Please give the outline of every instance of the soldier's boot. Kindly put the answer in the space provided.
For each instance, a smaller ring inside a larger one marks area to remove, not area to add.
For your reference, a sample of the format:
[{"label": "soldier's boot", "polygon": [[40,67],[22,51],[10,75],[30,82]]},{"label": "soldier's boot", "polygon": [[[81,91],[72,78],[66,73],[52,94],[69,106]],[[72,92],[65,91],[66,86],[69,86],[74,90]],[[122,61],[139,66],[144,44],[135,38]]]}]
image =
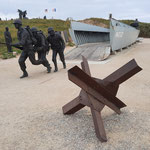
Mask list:
[{"label": "soldier's boot", "polygon": [[58,68],[56,66],[54,72],[57,72],[58,70]]},{"label": "soldier's boot", "polygon": [[27,71],[23,71],[23,75],[20,77],[21,79],[27,77],[28,77],[28,75]]},{"label": "soldier's boot", "polygon": [[47,66],[47,73],[50,73],[51,71],[51,67],[49,66],[51,65]]},{"label": "soldier's boot", "polygon": [[57,72],[58,70],[57,64],[55,62],[54,64],[55,68],[54,72]]},{"label": "soldier's boot", "polygon": [[66,69],[66,64],[67,63],[63,62],[63,68]]}]

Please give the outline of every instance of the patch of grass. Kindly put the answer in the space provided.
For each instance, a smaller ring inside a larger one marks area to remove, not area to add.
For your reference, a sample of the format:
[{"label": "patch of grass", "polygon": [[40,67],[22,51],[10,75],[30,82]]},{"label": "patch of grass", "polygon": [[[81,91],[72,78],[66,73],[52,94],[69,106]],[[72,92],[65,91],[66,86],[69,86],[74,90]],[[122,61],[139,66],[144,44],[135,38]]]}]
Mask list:
[{"label": "patch of grass", "polygon": [[[23,26],[24,27],[28,25],[31,27],[37,27],[38,30],[42,30],[45,35],[47,35],[47,31],[48,27],[53,27],[55,31],[62,31],[67,30],[67,31],[69,34],[68,30],[70,27],[70,21],[67,20],[67,21],[56,19],[30,19],[28,20],[22,20]],[[18,41],[17,38],[17,31],[14,26],[13,24],[13,20],[3,21],[4,20],[0,21],[0,42],[5,42],[4,35],[5,28],[6,26],[9,27],[9,31],[10,30],[13,42],[14,43],[16,43]],[[150,38],[150,23],[146,23],[140,22],[140,37],[145,37]],[[90,19],[93,24],[94,22],[94,25],[99,25],[100,27],[103,23],[104,24],[109,28],[109,21],[108,19],[96,18],[91,18],[87,19],[84,19],[90,22]],[[4,45],[0,45],[0,58],[10,58],[14,57],[13,55],[9,54],[7,54],[7,49]],[[119,20],[127,24],[134,22],[134,20]],[[16,51],[17,54],[21,53],[21,51],[14,48],[13,47],[13,51]],[[69,46],[74,46],[74,45],[71,40],[68,43]],[[70,35],[69,36],[70,38]]]},{"label": "patch of grass", "polygon": [[67,46],[68,46],[72,47],[76,45],[71,41],[70,40],[67,44]]},{"label": "patch of grass", "polygon": [[7,50],[6,46],[1,46],[0,49],[0,58],[5,59],[13,58],[17,56],[17,55],[21,53],[21,50],[15,49],[17,48],[12,48],[12,51],[16,53],[15,54],[7,52]]},{"label": "patch of grass", "polygon": [[7,59],[12,58],[17,56],[12,53],[4,52],[3,51],[1,58],[3,59]]},{"label": "patch of grass", "polygon": [[[48,27],[53,27],[55,31],[59,31],[68,30],[70,26],[70,22],[68,21],[59,20],[55,19],[43,20],[45,19],[31,19],[27,20],[22,20],[23,27],[26,27],[28,24],[32,29],[32,27],[36,27],[38,30],[42,30],[45,35],[49,34],[48,33],[47,31]],[[13,24],[13,20],[10,20],[6,21],[0,21],[0,42],[5,42],[4,36],[5,28],[5,27],[9,27],[9,30],[11,34],[13,43],[16,43],[18,41],[17,38],[17,31],[14,26]],[[14,55],[7,53],[7,47],[4,45],[0,45],[0,58],[6,59],[9,58],[15,57]],[[13,48],[13,51],[17,52],[16,53],[16,54],[20,54],[21,52],[20,50]]]}]

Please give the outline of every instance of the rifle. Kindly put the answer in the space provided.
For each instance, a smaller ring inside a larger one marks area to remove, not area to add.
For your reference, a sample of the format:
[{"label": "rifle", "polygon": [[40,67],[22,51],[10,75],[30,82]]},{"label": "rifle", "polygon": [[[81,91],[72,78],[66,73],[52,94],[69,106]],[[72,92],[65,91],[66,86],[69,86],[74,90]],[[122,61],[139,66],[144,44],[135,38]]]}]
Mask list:
[{"label": "rifle", "polygon": [[23,47],[19,46],[11,45],[14,47],[18,49],[23,50]]},{"label": "rifle", "polygon": [[[23,50],[23,47],[20,46],[10,45],[18,49]],[[0,44],[5,45],[8,43],[0,42]]]},{"label": "rifle", "polygon": [[5,45],[7,44],[3,42],[0,42],[0,44]]}]

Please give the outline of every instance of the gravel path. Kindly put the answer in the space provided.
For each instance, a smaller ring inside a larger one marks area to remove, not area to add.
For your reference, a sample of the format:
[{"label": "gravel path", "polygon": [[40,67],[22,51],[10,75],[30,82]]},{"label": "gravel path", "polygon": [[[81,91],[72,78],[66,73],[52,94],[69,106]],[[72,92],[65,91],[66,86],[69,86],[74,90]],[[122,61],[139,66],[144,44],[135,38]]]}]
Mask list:
[{"label": "gravel path", "polygon": [[6,60],[1,60],[0,63],[0,139],[0,150],[149,150],[150,148],[150,78],[150,66],[149,68],[150,60],[150,39],[144,39],[144,41],[112,56],[109,59],[106,63],[90,63],[90,65],[92,76],[102,79],[112,72],[132,59],[135,58],[137,62],[143,69],[142,71],[121,85],[118,92],[117,97],[127,104],[126,108],[122,109],[122,113],[118,115],[107,107],[106,106],[102,112],[102,116],[108,140],[108,142],[102,143],[96,138],[90,109],[86,107],[73,115],[63,115],[62,110],[62,106],[78,95],[80,90],[78,87],[68,80],[67,75],[67,69],[71,68],[76,64],[67,62],[67,68],[66,70],[62,69],[62,64],[59,62],[59,72],[55,73],[47,74],[46,69],[42,66],[32,66],[28,60],[27,63],[27,67],[29,74],[29,78],[21,80],[18,78],[21,73],[18,65],[17,58]]}]

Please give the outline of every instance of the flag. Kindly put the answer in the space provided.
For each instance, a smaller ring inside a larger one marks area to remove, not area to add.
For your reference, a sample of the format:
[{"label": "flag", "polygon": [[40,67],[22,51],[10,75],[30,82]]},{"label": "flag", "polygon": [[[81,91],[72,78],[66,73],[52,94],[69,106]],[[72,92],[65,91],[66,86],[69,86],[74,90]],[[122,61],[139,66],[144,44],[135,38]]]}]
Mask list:
[{"label": "flag", "polygon": [[45,12],[48,12],[48,9],[45,9]]},{"label": "flag", "polygon": [[56,8],[54,8],[53,7],[52,12],[56,12]]}]

